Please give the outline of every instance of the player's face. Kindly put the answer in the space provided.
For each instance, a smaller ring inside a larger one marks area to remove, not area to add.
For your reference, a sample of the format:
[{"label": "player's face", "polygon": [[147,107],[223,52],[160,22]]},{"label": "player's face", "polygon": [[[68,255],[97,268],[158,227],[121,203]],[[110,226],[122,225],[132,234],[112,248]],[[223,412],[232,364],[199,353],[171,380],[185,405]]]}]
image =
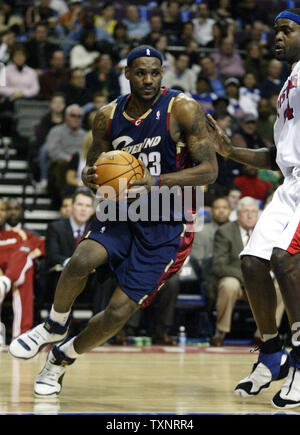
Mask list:
[{"label": "player's face", "polygon": [[300,25],[288,19],[284,18],[277,21],[274,28],[275,32],[275,55],[277,59],[281,61],[285,61],[291,64],[299,60],[300,58]]},{"label": "player's face", "polygon": [[142,57],[134,60],[130,66],[125,68],[125,74],[126,78],[130,81],[130,85],[132,94],[140,98],[148,101],[153,99],[157,96],[160,91],[163,74],[162,66],[158,58],[152,57],[148,58],[146,57]]},{"label": "player's face", "polygon": [[3,226],[6,220],[7,214],[7,210],[6,205],[4,201],[0,200],[0,227]]}]

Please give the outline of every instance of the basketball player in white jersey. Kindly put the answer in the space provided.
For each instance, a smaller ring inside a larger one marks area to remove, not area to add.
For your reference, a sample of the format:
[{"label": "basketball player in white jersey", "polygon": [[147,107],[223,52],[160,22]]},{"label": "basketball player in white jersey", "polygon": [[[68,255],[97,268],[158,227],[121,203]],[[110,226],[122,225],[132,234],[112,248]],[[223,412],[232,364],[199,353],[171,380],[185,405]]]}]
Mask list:
[{"label": "basketball player in white jersey", "polygon": [[[276,191],[272,200],[260,217],[249,242],[240,255],[247,294],[255,320],[260,332],[262,343],[259,348],[259,357],[249,376],[241,380],[235,389],[235,393],[243,397],[255,396],[270,386],[270,382],[287,377],[281,388],[271,401],[275,407],[283,409],[300,405],[300,9],[289,9],[280,13],[275,19],[275,53],[278,60],[287,62],[290,66],[291,72],[278,97],[277,119],[274,128],[275,147],[256,150],[233,147],[216,122],[209,116],[209,122],[217,143],[217,150],[220,154],[233,160],[259,168],[274,169],[279,167],[284,176],[284,182]],[[292,349],[290,353],[285,350],[278,334],[275,315],[276,307],[276,293],[270,273],[271,268],[279,284],[292,332]]]}]

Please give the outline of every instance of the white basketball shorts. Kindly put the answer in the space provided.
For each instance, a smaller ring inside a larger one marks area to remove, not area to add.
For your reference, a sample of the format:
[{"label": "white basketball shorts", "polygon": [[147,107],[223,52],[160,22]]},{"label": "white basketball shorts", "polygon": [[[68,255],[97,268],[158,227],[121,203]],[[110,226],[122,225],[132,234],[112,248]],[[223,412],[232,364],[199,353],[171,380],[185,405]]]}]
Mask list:
[{"label": "white basketball shorts", "polygon": [[270,260],[272,253],[274,247],[280,248],[292,254],[300,253],[300,178],[290,175],[285,178],[284,182],[275,192],[273,198],[261,214],[255,227],[248,243],[240,254],[240,257],[246,255],[250,255]]}]

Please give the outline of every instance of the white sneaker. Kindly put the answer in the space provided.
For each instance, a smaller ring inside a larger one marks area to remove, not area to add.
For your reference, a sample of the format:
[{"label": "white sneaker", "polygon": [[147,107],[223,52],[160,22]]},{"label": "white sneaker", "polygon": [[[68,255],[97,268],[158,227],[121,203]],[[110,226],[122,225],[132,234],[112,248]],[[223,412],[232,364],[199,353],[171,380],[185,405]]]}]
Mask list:
[{"label": "white sneaker", "polygon": [[45,365],[37,377],[35,381],[34,388],[34,392],[36,397],[46,397],[44,398],[54,397],[58,396],[61,391],[62,387],[62,381],[66,370],[66,366],[71,364],[76,360],[67,357],[59,348],[60,347],[55,346],[48,354],[47,359]]},{"label": "white sneaker", "polygon": [[294,349],[290,352],[291,360],[291,364],[288,375],[283,385],[278,393],[274,396],[272,400],[272,404],[277,408],[283,409],[292,408],[300,406],[300,368],[299,357],[295,360],[295,353]]},{"label": "white sneaker", "polygon": [[10,290],[11,288],[11,281],[7,276],[3,275],[1,276],[0,277],[0,304],[2,303],[5,297]]},{"label": "white sneaker", "polygon": [[67,335],[70,316],[65,326],[60,325],[56,322],[54,322],[48,317],[45,322],[26,332],[22,334],[18,337],[14,339],[11,343],[9,347],[9,352],[13,357],[23,359],[29,359],[34,357],[41,349],[49,344],[57,343],[63,341]]}]

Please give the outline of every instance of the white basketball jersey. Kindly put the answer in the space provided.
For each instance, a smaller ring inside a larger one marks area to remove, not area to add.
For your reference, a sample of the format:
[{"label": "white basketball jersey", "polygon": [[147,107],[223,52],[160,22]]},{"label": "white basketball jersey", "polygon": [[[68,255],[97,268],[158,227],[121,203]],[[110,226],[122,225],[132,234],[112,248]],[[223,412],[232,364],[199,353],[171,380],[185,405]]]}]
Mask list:
[{"label": "white basketball jersey", "polygon": [[277,156],[276,161],[284,176],[289,175],[292,171],[294,167],[300,168],[300,60],[294,65],[290,75],[283,86],[278,98],[277,105],[277,119],[274,126],[274,139],[277,150]]}]

